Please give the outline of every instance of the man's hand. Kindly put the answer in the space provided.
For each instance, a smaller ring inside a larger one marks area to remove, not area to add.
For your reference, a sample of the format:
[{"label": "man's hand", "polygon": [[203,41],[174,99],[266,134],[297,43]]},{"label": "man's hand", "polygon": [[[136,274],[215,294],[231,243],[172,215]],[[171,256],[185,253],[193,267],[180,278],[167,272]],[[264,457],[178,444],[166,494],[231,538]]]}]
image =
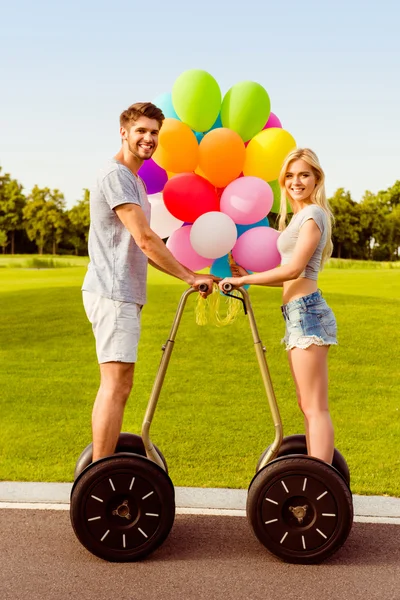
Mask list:
[{"label": "man's hand", "polygon": [[220,282],[222,278],[218,276],[216,276],[210,273],[211,274],[198,273],[194,272],[193,275],[195,277],[203,277],[212,278],[212,279],[215,283],[219,283],[219,280]]},{"label": "man's hand", "polygon": [[[208,275],[194,274],[194,279],[191,285],[194,289],[198,291],[203,298],[205,298],[213,292],[214,276]],[[208,288],[206,292],[199,291],[199,287],[201,284],[206,284]]]}]

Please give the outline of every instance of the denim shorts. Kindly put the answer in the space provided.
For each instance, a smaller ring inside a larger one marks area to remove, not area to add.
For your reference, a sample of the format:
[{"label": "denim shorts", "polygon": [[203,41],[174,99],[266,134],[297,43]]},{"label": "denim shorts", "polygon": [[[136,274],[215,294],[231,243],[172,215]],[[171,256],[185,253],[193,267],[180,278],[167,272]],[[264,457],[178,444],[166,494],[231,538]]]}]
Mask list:
[{"label": "denim shorts", "polygon": [[323,298],[320,289],[318,291],[289,302],[281,307],[282,312],[286,325],[285,337],[281,341],[286,344],[286,350],[290,350],[295,347],[297,348],[306,349],[312,344],[320,346],[327,345],[338,345],[336,337],[337,331],[336,319],[332,310]]}]

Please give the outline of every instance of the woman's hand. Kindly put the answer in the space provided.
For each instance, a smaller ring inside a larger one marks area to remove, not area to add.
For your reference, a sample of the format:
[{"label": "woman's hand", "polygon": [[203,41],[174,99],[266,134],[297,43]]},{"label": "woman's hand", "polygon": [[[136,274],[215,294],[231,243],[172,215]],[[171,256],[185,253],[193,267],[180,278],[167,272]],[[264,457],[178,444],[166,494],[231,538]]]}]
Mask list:
[{"label": "woman's hand", "polygon": [[237,278],[238,277],[242,277],[249,274],[244,268],[239,265],[235,263],[230,265],[230,269],[233,277]]},{"label": "woman's hand", "polygon": [[230,283],[233,287],[235,290],[243,285],[242,281],[242,277],[227,277],[218,283],[219,287],[219,289],[223,292],[224,292],[223,287],[224,283]]}]

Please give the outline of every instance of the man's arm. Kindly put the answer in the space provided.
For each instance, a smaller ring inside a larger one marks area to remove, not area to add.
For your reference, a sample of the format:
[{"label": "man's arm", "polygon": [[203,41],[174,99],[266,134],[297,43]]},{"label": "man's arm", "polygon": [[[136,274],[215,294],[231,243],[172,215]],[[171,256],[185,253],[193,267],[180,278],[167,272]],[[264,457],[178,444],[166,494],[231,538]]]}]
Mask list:
[{"label": "man's arm", "polygon": [[198,275],[177,261],[161,239],[155,232],[151,230],[144,213],[140,206],[135,204],[124,204],[117,206],[114,210],[121,221],[131,234],[138,246],[148,258],[149,262],[161,270],[184,281],[190,285],[196,288],[202,283],[207,283],[209,286],[209,292],[212,292],[212,277],[207,275]]},{"label": "man's arm", "polygon": [[169,275],[171,275],[172,274],[168,272],[164,269],[158,265],[153,261],[150,259],[148,259],[148,264],[152,266],[154,268],[160,271],[161,272],[165,273]]}]

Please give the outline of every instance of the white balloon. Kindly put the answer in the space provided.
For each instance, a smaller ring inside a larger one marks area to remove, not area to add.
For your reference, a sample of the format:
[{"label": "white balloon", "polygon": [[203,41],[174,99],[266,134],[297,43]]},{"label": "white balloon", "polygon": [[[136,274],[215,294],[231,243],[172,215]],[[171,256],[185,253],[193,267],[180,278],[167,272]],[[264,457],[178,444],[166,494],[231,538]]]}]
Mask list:
[{"label": "white balloon", "polygon": [[167,209],[164,203],[162,192],[148,196],[151,206],[151,229],[162,239],[169,237],[173,232],[180,228],[183,223],[184,222],[174,217]]},{"label": "white balloon", "polygon": [[236,242],[237,236],[237,229],[235,224],[231,217],[221,212],[215,211],[210,211],[197,218],[192,227],[190,235],[190,239],[193,249],[202,256],[213,259],[219,258],[225,255],[232,249]]}]

